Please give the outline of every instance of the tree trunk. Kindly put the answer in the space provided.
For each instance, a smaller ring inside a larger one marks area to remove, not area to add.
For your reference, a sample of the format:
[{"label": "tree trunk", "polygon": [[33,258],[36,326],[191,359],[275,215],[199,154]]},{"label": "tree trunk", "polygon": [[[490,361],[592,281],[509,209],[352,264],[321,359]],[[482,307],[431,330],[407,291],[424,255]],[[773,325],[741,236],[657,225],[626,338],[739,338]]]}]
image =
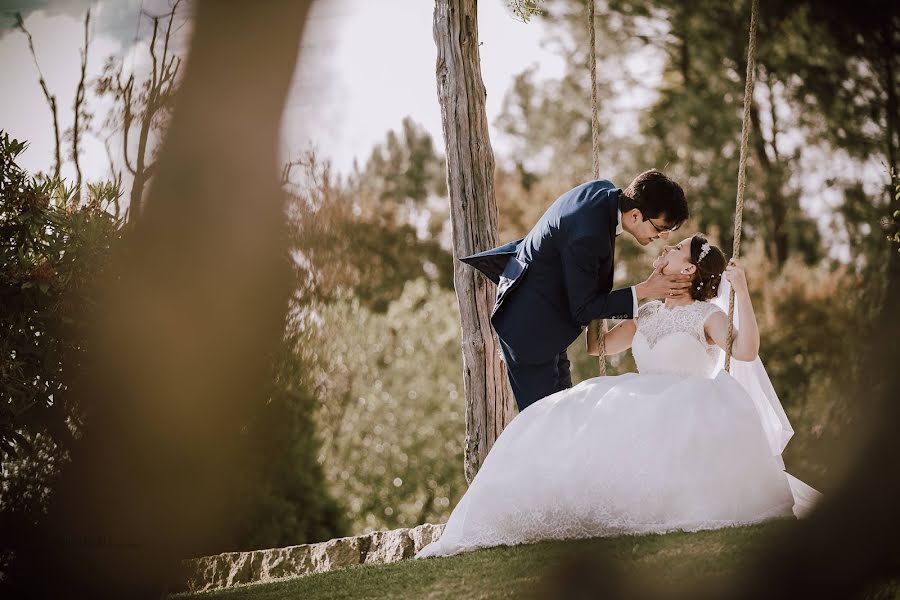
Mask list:
[{"label": "tree trunk", "polygon": [[150,134],[151,122],[156,112],[152,95],[142,116],[136,159],[135,169],[130,196],[129,213],[129,220],[133,223],[137,222],[141,215],[144,190],[147,179],[146,153]]},{"label": "tree trunk", "polygon": [[[437,85],[446,148],[454,259],[496,246],[498,215],[493,185],[494,159],[490,143],[485,105],[486,93],[481,75],[477,23],[477,0],[435,0],[433,33],[438,52],[436,66]],[[499,353],[499,346],[490,326],[490,315],[495,297],[495,286],[473,269],[454,260],[454,280],[461,317],[466,429],[464,465],[467,482],[474,477],[495,440],[515,414],[513,400]]]},{"label": "tree trunk", "polygon": [[181,560],[233,542],[248,514],[249,491],[263,485],[267,433],[256,426],[269,391],[271,357],[281,344],[291,290],[289,251],[284,228],[284,195],[278,180],[278,147],[282,115],[299,52],[302,30],[311,0],[269,0],[252,8],[235,0],[203,0],[196,3],[190,58],[142,217],[117,251],[103,290],[98,292],[97,322],[93,323],[87,372],[75,392],[88,417],[84,434],[61,478],[45,522],[21,548],[15,548],[12,576],[0,583],[17,591],[3,597],[165,598],[166,584],[183,577]]},{"label": "tree trunk", "polygon": [[[762,186],[765,191],[763,202],[762,213],[768,217],[767,231],[769,238],[766,244],[767,251],[770,259],[774,261],[779,268],[784,266],[789,254],[789,240],[786,228],[787,212],[786,200],[783,190],[783,166],[780,161],[777,150],[773,152],[775,160],[770,160],[766,148],[766,141],[763,137],[758,108],[754,105],[751,109],[751,119],[754,132],[751,137],[764,180]],[[773,144],[776,135],[773,122]]]}]

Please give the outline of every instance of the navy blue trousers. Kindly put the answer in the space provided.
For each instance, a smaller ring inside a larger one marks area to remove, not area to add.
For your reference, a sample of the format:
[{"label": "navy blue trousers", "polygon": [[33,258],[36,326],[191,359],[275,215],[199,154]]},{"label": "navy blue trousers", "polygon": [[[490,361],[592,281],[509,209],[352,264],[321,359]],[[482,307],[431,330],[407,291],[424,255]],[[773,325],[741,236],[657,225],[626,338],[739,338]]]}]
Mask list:
[{"label": "navy blue trousers", "polygon": [[566,351],[562,352],[553,359],[544,363],[532,364],[525,364],[512,360],[510,350],[501,338],[500,344],[508,376],[517,405],[520,412],[538,400],[561,390],[571,388],[572,384],[570,365]]}]

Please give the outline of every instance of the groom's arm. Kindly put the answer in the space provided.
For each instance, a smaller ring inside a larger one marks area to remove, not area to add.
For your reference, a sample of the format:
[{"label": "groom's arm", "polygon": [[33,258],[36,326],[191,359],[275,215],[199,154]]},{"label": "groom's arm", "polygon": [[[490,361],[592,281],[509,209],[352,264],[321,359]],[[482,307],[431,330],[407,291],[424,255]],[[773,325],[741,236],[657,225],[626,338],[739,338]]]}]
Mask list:
[{"label": "groom's arm", "polygon": [[609,240],[601,236],[588,236],[571,241],[562,251],[563,274],[571,313],[575,321],[584,327],[593,320],[607,318],[632,319],[637,312],[637,298],[634,288],[626,288],[610,290],[602,288],[599,276],[601,265],[612,258]]}]

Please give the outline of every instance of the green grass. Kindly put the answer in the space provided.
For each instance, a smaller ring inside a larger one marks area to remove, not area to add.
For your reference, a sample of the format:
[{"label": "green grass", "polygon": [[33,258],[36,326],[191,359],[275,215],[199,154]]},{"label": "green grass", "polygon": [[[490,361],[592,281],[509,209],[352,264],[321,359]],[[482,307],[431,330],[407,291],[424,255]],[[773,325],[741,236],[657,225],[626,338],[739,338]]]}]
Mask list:
[{"label": "green grass", "polygon": [[431,600],[468,598],[475,599],[516,598],[528,595],[551,569],[570,555],[587,556],[604,556],[625,572],[656,583],[685,585],[699,578],[728,574],[764,542],[782,524],[774,522],[765,525],[703,532],[540,543],[514,547],[498,547],[450,557],[368,566],[356,566],[343,570],[266,584],[253,585],[194,595],[201,600],[280,600],[293,599],[316,600],[357,598],[395,600],[427,598]]}]

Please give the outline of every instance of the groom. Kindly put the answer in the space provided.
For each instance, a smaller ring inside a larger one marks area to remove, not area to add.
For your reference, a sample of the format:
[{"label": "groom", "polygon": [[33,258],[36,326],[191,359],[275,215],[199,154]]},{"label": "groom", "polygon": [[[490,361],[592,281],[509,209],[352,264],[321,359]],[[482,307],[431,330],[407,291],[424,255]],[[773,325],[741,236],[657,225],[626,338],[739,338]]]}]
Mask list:
[{"label": "groom", "polygon": [[689,217],[683,189],[659,171],[651,170],[641,174],[623,191],[606,180],[590,181],[570,190],[555,200],[524,239],[460,259],[482,272],[499,286],[491,322],[498,335],[511,386],[520,412],[541,398],[572,386],[566,349],[592,320],[605,318],[634,319],[639,300],[682,294],[690,285],[690,276],[653,274],[645,281],[633,287],[613,290],[615,237],[624,231],[633,236],[642,247],[657,239],[665,239]]}]

